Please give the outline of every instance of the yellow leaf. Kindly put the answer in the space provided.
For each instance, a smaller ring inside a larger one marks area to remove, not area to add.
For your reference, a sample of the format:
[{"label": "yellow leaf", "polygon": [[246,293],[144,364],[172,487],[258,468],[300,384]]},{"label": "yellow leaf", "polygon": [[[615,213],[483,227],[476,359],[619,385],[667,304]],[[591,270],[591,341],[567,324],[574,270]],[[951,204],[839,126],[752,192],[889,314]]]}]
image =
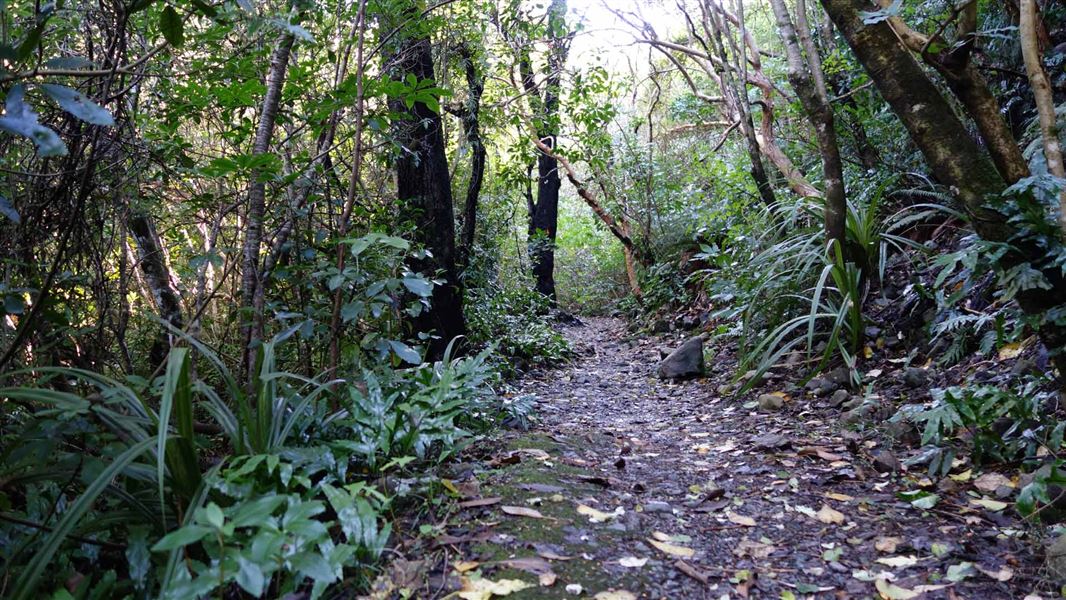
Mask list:
[{"label": "yellow leaf", "polygon": [[594,600],[635,600],[638,598],[633,593],[623,590],[611,591],[600,592],[593,596]]},{"label": "yellow leaf", "polygon": [[462,590],[457,593],[458,597],[467,600],[489,600],[494,596],[503,596],[532,587],[532,584],[517,579],[506,579],[495,581],[482,578],[478,579],[464,578],[462,580]]},{"label": "yellow leaf", "polygon": [[462,495],[459,490],[454,484],[451,480],[446,479],[442,479],[441,482],[442,486],[444,487],[455,496],[460,496]]},{"label": "yellow leaf", "polygon": [[510,515],[541,519],[547,518],[543,514],[536,510],[531,508],[515,506],[501,506],[501,510],[505,513]]},{"label": "yellow leaf", "polygon": [[982,498],[980,499],[974,499],[969,502],[973,505],[980,506],[994,512],[998,512],[1003,510],[1008,507],[1008,503],[986,498]]},{"label": "yellow leaf", "polygon": [[624,514],[624,509],[621,507],[616,508],[615,512],[609,513],[603,512],[588,506],[582,504],[577,507],[577,511],[578,513],[589,517],[589,521],[595,523],[602,523]]},{"label": "yellow leaf", "polygon": [[460,573],[464,573],[468,571],[472,570],[478,567],[480,563],[473,561],[462,561],[456,563],[452,565],[454,570]]},{"label": "yellow leaf", "polygon": [[831,508],[827,505],[823,504],[820,510],[816,514],[816,518],[820,521],[827,524],[842,524],[845,522],[845,518],[844,514]]},{"label": "yellow leaf", "polygon": [[963,482],[967,481],[971,478],[972,474],[972,469],[968,469],[962,473],[949,475],[950,479],[957,482]]},{"label": "yellow leaf", "polygon": [[542,573],[539,577],[539,584],[544,587],[549,587],[553,585],[557,579],[557,575],[553,572],[549,571],[550,572]]},{"label": "yellow leaf", "polygon": [[875,540],[875,549],[881,552],[890,553],[895,552],[898,545],[904,541],[901,537],[890,536],[892,537],[880,537]]},{"label": "yellow leaf", "polygon": [[864,357],[868,359],[872,357],[874,353],[870,346],[865,346],[863,351],[864,353]]},{"label": "yellow leaf", "polygon": [[636,568],[643,567],[647,562],[649,558],[639,558],[632,556],[628,556],[622,558],[618,561],[621,566],[629,568]]},{"label": "yellow leaf", "polygon": [[875,582],[875,586],[883,600],[910,600],[918,597],[920,593],[900,587],[890,583],[884,579],[879,578]]},{"label": "yellow leaf", "polygon": [[755,520],[749,516],[739,515],[730,511],[727,515],[728,520],[736,524],[748,527],[754,527],[758,525]]},{"label": "yellow leaf", "polygon": [[835,500],[843,502],[848,502],[854,500],[854,497],[845,494],[835,493],[826,493],[825,497]]},{"label": "yellow leaf", "polygon": [[689,548],[663,542],[660,542],[650,538],[648,540],[654,547],[667,554],[684,558],[690,558],[695,555],[695,551]]},{"label": "yellow leaf", "polygon": [[1016,358],[1021,354],[1025,346],[1025,342],[1017,342],[1015,343],[1007,344],[999,349],[998,356],[1000,361]]},{"label": "yellow leaf", "polygon": [[893,556],[891,557],[877,558],[875,562],[895,568],[908,568],[917,564],[919,560],[913,556]]}]

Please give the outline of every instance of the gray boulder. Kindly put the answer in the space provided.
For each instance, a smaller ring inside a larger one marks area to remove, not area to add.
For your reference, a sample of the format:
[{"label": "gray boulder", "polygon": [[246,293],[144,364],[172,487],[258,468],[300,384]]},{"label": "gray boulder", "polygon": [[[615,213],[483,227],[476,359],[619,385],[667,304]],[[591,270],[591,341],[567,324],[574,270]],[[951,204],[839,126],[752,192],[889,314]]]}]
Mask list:
[{"label": "gray boulder", "polygon": [[658,370],[658,376],[662,379],[685,379],[700,376],[704,371],[703,346],[703,337],[697,336],[687,340],[678,348],[661,361]]}]

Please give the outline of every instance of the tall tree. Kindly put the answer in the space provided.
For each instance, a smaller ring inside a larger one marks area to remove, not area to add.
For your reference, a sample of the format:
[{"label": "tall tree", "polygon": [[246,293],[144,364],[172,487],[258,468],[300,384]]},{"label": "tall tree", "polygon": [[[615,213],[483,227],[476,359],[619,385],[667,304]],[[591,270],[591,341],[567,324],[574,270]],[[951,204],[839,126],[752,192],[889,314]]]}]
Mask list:
[{"label": "tall tree", "polygon": [[[413,262],[412,269],[441,279],[442,283],[434,287],[430,307],[414,318],[412,325],[417,333],[434,334],[428,345],[430,357],[440,357],[452,339],[466,334],[462,290],[457,269],[453,202],[441,114],[421,99],[409,104],[402,96],[389,99],[390,111],[399,116],[395,123],[394,137],[402,147],[395,161],[397,195],[402,215],[415,225],[415,241],[429,251],[424,258]],[[434,61],[431,41],[427,33],[413,30],[423,24],[408,20],[408,30],[401,32],[385,70],[395,81],[434,82]],[[420,13],[410,8],[404,16],[413,17]]]},{"label": "tall tree", "polygon": [[[519,67],[523,85],[535,112],[534,119],[539,140],[549,149],[556,149],[559,127],[559,112],[562,77],[572,36],[567,32],[565,19],[567,7],[565,0],[552,0],[547,12],[546,34],[548,45],[542,82],[538,83],[528,46],[523,46],[520,51]],[[529,250],[536,291],[545,296],[554,304],[557,296],[554,277],[555,247],[558,224],[558,205],[561,182],[557,160],[553,153],[540,151],[537,162],[538,179],[536,201],[529,203]]]},{"label": "tall tree", "polygon": [[[836,134],[834,113],[829,101],[822,71],[820,58],[812,43],[806,43],[802,49],[800,38],[784,0],[771,0],[771,5],[776,18],[779,34],[785,47],[788,66],[788,77],[815,132],[823,167],[824,189],[824,225],[827,241],[834,240],[839,244],[841,251],[845,250],[845,225],[847,210],[842,161]],[[811,39],[808,33],[804,40]],[[804,48],[808,54],[804,58]],[[801,22],[805,23],[805,14]],[[801,10],[806,8],[801,3]]]}]

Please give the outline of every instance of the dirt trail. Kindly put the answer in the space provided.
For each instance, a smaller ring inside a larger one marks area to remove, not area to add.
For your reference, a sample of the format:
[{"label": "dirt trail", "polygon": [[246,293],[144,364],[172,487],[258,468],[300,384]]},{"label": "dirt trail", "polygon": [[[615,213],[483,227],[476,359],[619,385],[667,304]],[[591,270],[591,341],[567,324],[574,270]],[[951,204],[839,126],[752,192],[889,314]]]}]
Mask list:
[{"label": "dirt trail", "polygon": [[[446,565],[438,561],[438,592],[454,585],[457,570],[471,579],[520,580],[534,586],[508,596],[514,598],[574,598],[624,590],[640,598],[911,598],[907,591],[924,593],[923,598],[1021,598],[1040,587],[1038,570],[1012,508],[993,510],[968,502],[979,497],[968,482],[934,485],[917,473],[879,474],[868,460],[883,444],[877,435],[848,433],[835,426],[837,411],[820,408],[812,398],[789,399],[782,411],[765,413],[737,399],[716,397],[715,389],[733,373],[728,359],[711,359],[711,378],[678,384],[660,382],[654,375],[660,342],[627,340],[620,320],[591,319],[566,331],[582,357],[569,367],[525,379],[520,392],[537,396],[538,421],[530,432],[508,432],[476,465],[456,477],[455,485],[468,500],[443,529],[436,548],[447,550]],[[924,486],[941,497],[935,508],[924,511],[896,494]]]}]

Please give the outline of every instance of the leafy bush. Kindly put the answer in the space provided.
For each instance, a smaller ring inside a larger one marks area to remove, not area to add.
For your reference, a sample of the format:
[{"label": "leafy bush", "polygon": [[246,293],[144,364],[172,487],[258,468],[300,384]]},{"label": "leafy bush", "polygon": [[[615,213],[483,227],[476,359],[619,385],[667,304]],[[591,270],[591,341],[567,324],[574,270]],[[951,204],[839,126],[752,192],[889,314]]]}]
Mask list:
[{"label": "leafy bush", "polygon": [[550,307],[546,298],[529,289],[493,287],[471,292],[467,317],[471,340],[476,344],[492,344],[501,360],[500,368],[504,374],[511,375],[536,367],[555,364],[570,358],[572,351],[568,342],[549,322]]}]

